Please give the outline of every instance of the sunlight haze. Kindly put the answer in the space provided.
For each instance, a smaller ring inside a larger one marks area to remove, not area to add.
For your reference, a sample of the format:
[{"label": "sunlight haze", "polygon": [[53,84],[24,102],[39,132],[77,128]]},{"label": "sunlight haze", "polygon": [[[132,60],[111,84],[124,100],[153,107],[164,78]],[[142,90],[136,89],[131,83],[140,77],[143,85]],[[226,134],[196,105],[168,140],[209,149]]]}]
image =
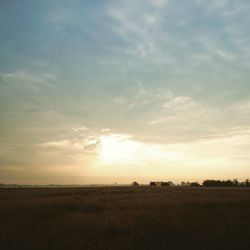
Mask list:
[{"label": "sunlight haze", "polygon": [[151,180],[179,182],[184,181],[201,181],[208,178],[215,179],[236,179],[243,180],[250,177],[250,34],[249,30],[250,18],[250,0],[141,0],[137,1],[127,0],[60,1],[4,0],[0,5],[0,183],[41,184],[126,184],[135,181],[146,184]]}]

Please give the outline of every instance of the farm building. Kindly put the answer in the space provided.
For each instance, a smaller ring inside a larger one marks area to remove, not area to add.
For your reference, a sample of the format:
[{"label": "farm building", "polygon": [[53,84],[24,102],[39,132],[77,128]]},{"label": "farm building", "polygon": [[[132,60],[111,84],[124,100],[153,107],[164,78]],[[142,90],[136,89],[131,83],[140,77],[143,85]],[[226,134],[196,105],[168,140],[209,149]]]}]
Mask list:
[{"label": "farm building", "polygon": [[169,182],[160,181],[154,182],[156,181],[151,181],[149,185],[150,186],[174,186],[174,184],[172,182],[168,181]]}]

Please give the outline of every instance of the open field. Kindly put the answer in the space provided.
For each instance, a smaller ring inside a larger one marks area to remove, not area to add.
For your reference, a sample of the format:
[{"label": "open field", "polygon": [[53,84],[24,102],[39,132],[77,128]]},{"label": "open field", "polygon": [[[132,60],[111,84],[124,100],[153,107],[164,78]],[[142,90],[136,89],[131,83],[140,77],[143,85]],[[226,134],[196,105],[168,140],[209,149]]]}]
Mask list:
[{"label": "open field", "polygon": [[197,249],[249,249],[250,245],[250,189],[236,188],[206,188],[150,187],[98,187],[94,188],[26,189],[0,189],[0,250],[25,249],[42,249],[46,250],[55,249],[91,249],[95,250],[102,249]]}]

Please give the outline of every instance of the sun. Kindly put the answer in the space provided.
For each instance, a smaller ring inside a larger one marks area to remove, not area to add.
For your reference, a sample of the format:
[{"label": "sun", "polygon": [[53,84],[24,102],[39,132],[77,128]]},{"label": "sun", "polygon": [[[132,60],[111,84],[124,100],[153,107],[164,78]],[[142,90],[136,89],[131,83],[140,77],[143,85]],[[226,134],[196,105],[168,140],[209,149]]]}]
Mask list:
[{"label": "sun", "polygon": [[100,137],[100,160],[105,163],[125,163],[133,161],[136,157],[136,153],[139,148],[139,143],[135,141],[129,139],[128,136],[124,135],[112,134],[113,135],[108,135]]}]

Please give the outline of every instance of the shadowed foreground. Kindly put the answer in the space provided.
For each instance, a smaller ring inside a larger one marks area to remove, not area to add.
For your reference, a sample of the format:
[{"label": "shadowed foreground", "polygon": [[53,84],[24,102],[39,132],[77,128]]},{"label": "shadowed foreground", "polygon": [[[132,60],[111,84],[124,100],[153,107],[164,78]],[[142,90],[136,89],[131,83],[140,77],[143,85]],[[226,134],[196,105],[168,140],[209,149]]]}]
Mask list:
[{"label": "shadowed foreground", "polygon": [[95,250],[102,249],[155,249],[248,249],[250,242],[250,189],[232,188],[188,188],[148,187],[104,187],[101,188],[26,189],[0,189],[0,249],[4,250],[19,249],[61,249],[91,249]]}]

